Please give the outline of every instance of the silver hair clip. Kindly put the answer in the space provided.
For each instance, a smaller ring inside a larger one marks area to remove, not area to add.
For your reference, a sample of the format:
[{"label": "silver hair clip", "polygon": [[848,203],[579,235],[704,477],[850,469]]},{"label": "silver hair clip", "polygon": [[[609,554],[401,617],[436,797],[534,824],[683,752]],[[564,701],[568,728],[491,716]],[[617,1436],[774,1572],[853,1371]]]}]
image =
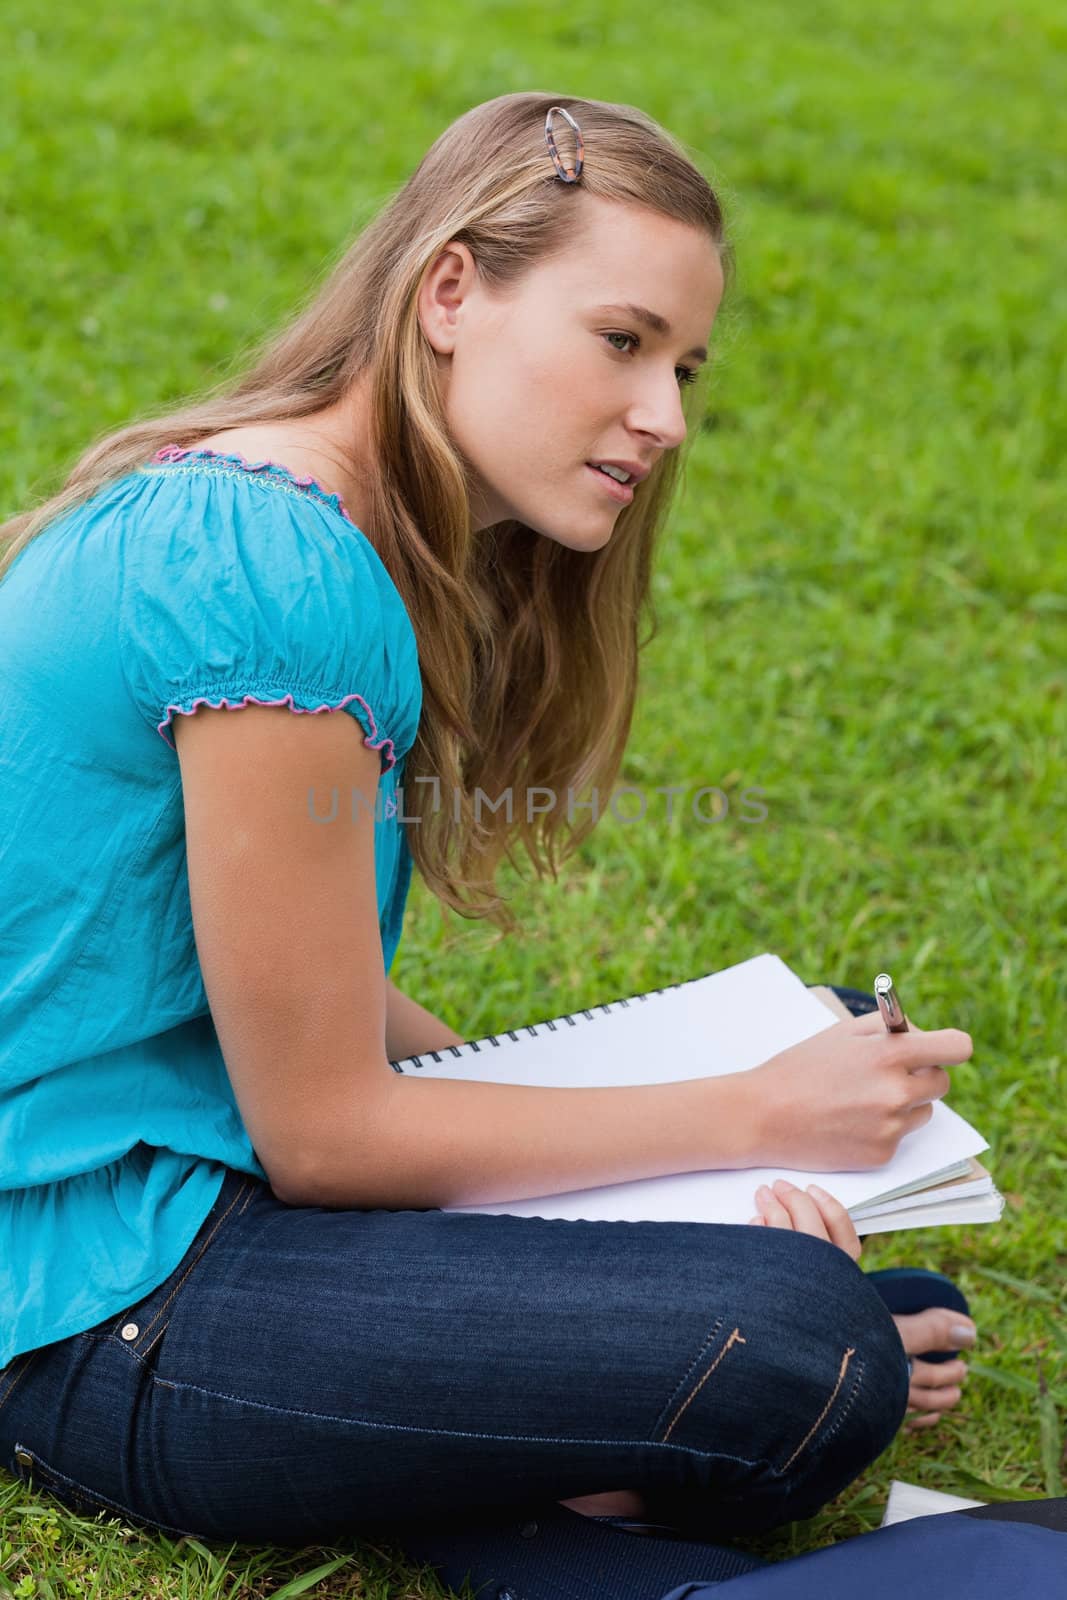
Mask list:
[{"label": "silver hair clip", "polygon": [[[581,131],[577,122],[565,108],[553,105],[548,111],[545,122],[545,139],[558,175],[565,183],[576,183],[580,178],[584,163],[584,146]],[[560,157],[551,128],[551,119],[556,113],[560,114],[571,127],[575,135],[576,145],[576,159],[574,168],[565,167]]]}]

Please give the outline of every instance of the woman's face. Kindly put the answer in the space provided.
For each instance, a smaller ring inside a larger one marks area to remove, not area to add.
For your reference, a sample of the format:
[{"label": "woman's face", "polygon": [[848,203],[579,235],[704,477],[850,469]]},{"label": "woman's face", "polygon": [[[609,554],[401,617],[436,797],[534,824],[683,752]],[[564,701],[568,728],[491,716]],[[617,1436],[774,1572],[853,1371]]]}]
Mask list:
[{"label": "woman's face", "polygon": [[[443,401],[452,436],[472,469],[472,515],[477,529],[511,518],[569,547],[592,551],[607,543],[619,513],[642,488],[638,482],[625,491],[590,463],[621,463],[643,473],[684,440],[686,429],[681,403],[685,373],[700,366],[723,291],[723,271],[715,245],[706,233],[650,211],[583,194],[575,238],[565,252],[534,268],[502,298],[487,292],[466,245],[450,244],[434,264],[419,293],[421,326],[438,356]],[[652,329],[630,307],[643,307],[662,323]]]}]

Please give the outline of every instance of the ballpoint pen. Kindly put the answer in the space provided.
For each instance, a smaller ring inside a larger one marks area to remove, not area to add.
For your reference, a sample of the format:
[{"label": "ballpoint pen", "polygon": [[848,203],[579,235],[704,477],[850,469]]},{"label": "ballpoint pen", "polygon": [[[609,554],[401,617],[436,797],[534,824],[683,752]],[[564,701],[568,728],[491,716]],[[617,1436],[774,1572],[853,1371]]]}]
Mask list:
[{"label": "ballpoint pen", "polygon": [[910,1030],[899,1001],[891,976],[887,973],[881,973],[874,979],[874,990],[882,1018],[888,1031],[896,1033]]},{"label": "ballpoint pen", "polygon": [[[874,980],[874,990],[880,1012],[887,1031],[895,1033],[906,1031],[910,1031],[896,992],[891,976],[887,973],[879,973]],[[914,1371],[913,1359],[908,1356],[907,1361],[909,1381]]]}]

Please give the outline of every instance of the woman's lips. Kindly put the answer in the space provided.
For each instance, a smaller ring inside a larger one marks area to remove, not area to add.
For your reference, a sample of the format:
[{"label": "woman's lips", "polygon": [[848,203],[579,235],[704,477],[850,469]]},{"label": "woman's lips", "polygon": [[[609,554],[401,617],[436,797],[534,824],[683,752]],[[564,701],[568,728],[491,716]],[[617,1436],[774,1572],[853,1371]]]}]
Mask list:
[{"label": "woman's lips", "polygon": [[616,502],[626,505],[631,503],[634,495],[634,487],[633,483],[623,484],[586,462],[585,467],[597,481]]}]

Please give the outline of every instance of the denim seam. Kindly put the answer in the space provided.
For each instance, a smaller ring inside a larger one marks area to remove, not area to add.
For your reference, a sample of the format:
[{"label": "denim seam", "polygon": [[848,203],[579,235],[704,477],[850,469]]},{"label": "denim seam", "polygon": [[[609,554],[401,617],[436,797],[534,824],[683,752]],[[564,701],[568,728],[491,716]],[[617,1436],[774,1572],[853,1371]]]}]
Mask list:
[{"label": "denim seam", "polygon": [[[176,1297],[190,1274],[199,1262],[224,1223],[245,1191],[243,1185],[233,1197],[225,1212],[220,1216],[195,1257],[189,1264],[178,1283],[174,1286],[164,1303],[158,1309],[152,1320],[141,1333],[136,1343],[129,1343],[127,1347],[131,1353],[141,1359],[142,1348],[147,1337]],[[156,1336],[156,1340],[165,1330],[167,1322]],[[246,1178],[244,1183],[249,1184],[253,1180]],[[150,1344],[144,1352],[151,1348]]]},{"label": "denim seam", "polygon": [[0,1410],[2,1410],[16,1386],[30,1369],[40,1353],[40,1348],[28,1352],[28,1358],[20,1368],[12,1374],[10,1382],[0,1399]]},{"label": "denim seam", "polygon": [[712,1325],[698,1350],[662,1407],[651,1430],[652,1438],[658,1433],[678,1396],[684,1392],[686,1385],[714,1345],[723,1324],[724,1316],[719,1316]]},{"label": "denim seam", "polygon": [[666,1442],[677,1423],[701,1389],[734,1345],[748,1342],[740,1335],[739,1329],[735,1327],[700,1379],[694,1386],[687,1397],[674,1416],[660,1443]]},{"label": "denim seam", "polygon": [[845,1403],[841,1409],[836,1420],[821,1441],[821,1449],[825,1447],[835,1436],[848,1416],[860,1392],[862,1386],[865,1370],[862,1360],[856,1360],[856,1377]]},{"label": "denim seam", "polygon": [[[41,1480],[40,1488],[47,1492],[50,1479],[60,1488],[65,1487],[92,1503],[99,1503],[101,1510],[113,1510],[131,1522],[140,1522],[163,1531],[180,1535],[199,1537],[188,1530],[156,1521],[122,1505],[96,1490],[90,1489],[47,1463],[33,1451],[19,1441],[15,1448],[25,1451],[40,1469],[37,1475]],[[29,1487],[33,1487],[33,1471],[31,1467]]]},{"label": "denim seam", "polygon": [[[856,1354],[855,1347],[848,1347],[844,1352],[836,1382],[823,1408],[807,1433],[796,1447],[792,1454],[781,1467],[775,1470],[780,1474],[785,1474],[816,1435],[832,1408],[843,1385],[851,1358]],[[857,1379],[847,1403],[827,1439],[837,1431],[852,1405],[859,1387],[859,1380]]]},{"label": "denim seam", "polygon": [[[136,1345],[131,1345],[126,1340],[121,1341],[122,1345],[134,1355],[139,1355],[139,1347],[183,1284],[185,1279],[200,1260],[221,1226],[245,1191],[243,1187],[236,1192],[226,1211],[217,1221],[215,1226],[195,1258],[189,1265],[181,1280],[175,1287],[152,1321],[143,1331]],[[128,1307],[116,1316],[110,1317],[107,1331],[101,1332],[89,1330],[70,1336],[85,1341],[113,1341],[119,1328],[125,1323],[132,1307]],[[244,1182],[250,1186],[248,1199],[252,1198],[256,1180],[250,1176],[246,1176]],[[157,1340],[164,1329],[160,1329],[156,1336]],[[145,1355],[151,1349],[151,1345],[144,1350]],[[132,1304],[137,1305],[141,1301],[136,1301]],[[148,1290],[148,1294],[156,1292]],[[153,1338],[152,1345],[157,1341]],[[142,1300],[149,1296],[145,1295]]]},{"label": "denim seam", "polygon": [[367,1430],[502,1443],[565,1445],[571,1447],[648,1448],[697,1457],[703,1460],[726,1461],[751,1468],[764,1467],[774,1470],[773,1463],[764,1457],[751,1458],[719,1451],[701,1451],[688,1446],[643,1438],[601,1439],[572,1436],[501,1434],[442,1428],[432,1428],[352,1417],[281,1406],[208,1388],[196,1384],[162,1379],[154,1373],[149,1373],[154,1386],[174,1391],[185,1391],[275,1414],[336,1423]]}]

